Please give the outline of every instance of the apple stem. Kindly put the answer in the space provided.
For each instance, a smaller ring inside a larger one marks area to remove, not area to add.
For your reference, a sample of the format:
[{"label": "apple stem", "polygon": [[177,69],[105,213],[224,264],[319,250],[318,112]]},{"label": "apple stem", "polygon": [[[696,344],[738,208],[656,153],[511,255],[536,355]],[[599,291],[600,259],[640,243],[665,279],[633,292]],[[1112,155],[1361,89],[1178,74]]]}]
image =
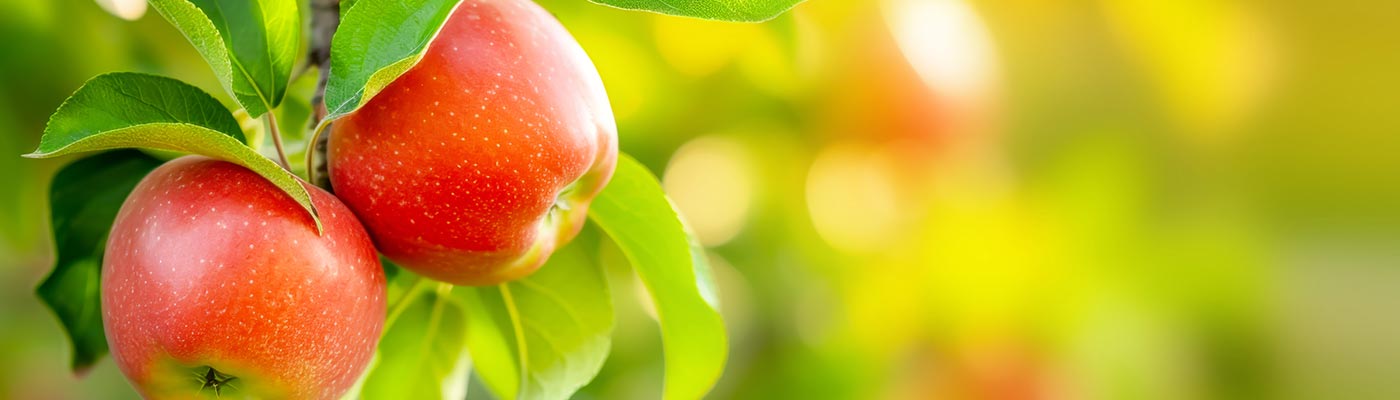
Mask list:
[{"label": "apple stem", "polygon": [[328,124],[329,120],[323,120],[314,127],[311,138],[307,142],[308,148],[305,155],[305,164],[308,181],[315,185],[317,181],[317,170],[315,167],[315,156],[319,153],[318,149],[322,147],[317,145],[321,139],[324,131]]},{"label": "apple stem", "polygon": [[286,155],[278,124],[276,120],[274,111],[270,110],[266,114],[266,122],[276,150],[279,164],[286,170],[291,171],[290,164]]}]

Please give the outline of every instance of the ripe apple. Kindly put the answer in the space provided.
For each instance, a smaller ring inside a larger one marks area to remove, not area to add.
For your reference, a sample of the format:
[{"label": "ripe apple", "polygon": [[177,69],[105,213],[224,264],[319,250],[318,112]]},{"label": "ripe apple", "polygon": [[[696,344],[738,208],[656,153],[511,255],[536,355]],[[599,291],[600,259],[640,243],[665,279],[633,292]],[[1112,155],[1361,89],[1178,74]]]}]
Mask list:
[{"label": "ripe apple", "polygon": [[264,178],[236,164],[193,156],[170,161],[145,177],[124,202],[113,225],[103,260],[101,290],[104,326],[111,353],[119,367],[143,398],[260,398],[335,399],[352,387],[371,359],[385,318],[385,278],[370,239],[354,215],[330,194],[307,184],[325,230],[320,236],[306,211]]},{"label": "ripe apple", "polygon": [[380,251],[394,262],[428,277],[458,285],[490,285],[519,278],[534,272],[558,246],[572,239],[582,226],[589,203],[611,177],[617,158],[616,124],[598,73],[583,50],[555,18],[529,0],[465,0],[449,18],[418,64],[385,88],[359,110],[333,123],[328,146],[329,175],[336,194],[363,220]]}]

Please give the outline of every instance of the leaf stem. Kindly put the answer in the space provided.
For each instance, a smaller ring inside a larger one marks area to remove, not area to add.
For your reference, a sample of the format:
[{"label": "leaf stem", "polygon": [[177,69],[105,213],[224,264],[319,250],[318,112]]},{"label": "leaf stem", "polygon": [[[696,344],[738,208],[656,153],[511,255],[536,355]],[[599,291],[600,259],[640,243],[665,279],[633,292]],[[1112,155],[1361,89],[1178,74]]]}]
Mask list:
[{"label": "leaf stem", "polygon": [[514,297],[511,293],[509,283],[503,283],[498,285],[500,291],[512,324],[513,329],[520,361],[518,372],[522,379],[522,385],[524,379],[528,374],[529,369],[528,362],[529,359],[528,348],[525,341],[523,326],[520,314],[516,305]]},{"label": "leaf stem", "polygon": [[428,280],[414,274],[415,281],[395,303],[391,306],[390,311],[387,315],[383,331],[387,332],[389,328],[406,309],[423,289],[425,289]]},{"label": "leaf stem", "polygon": [[441,323],[443,309],[447,301],[447,297],[450,293],[452,285],[447,283],[439,283],[430,314],[428,327],[425,333],[427,340],[422,341],[420,350],[418,354],[423,355],[430,354],[434,336],[439,334],[438,329]]},{"label": "leaf stem", "polygon": [[277,160],[283,168],[290,172],[291,168],[284,147],[280,132],[280,128],[275,117],[275,112],[269,109],[266,115],[266,122],[278,156]]}]

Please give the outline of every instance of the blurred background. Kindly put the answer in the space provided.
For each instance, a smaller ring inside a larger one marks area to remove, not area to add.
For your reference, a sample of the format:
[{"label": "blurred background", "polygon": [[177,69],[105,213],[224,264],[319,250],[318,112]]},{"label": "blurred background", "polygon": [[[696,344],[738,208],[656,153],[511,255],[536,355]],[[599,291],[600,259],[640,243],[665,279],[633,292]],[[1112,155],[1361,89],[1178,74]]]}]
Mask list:
[{"label": "blurred background", "polygon": [[[1400,1],[1124,0],[811,0],[764,24],[728,24],[621,11],[578,0],[541,0],[581,42],[603,75],[619,124],[621,147],[655,170],[708,249],[721,287],[731,339],[730,360],[713,398],[1072,399],[1400,399],[1400,173]],[[0,1],[0,358],[0,399],[132,398],[133,394],[109,360],[79,379],[68,372],[69,348],[59,323],[32,294],[52,262],[47,206],[48,180],[65,161],[18,158],[35,147],[48,115],[87,78],[108,71],[141,71],[174,76],[226,97],[198,53],[157,14],[85,0]],[[613,353],[599,376],[577,398],[655,398],[661,389],[659,334],[619,253],[605,244],[597,254],[609,265],[619,309]]]}]

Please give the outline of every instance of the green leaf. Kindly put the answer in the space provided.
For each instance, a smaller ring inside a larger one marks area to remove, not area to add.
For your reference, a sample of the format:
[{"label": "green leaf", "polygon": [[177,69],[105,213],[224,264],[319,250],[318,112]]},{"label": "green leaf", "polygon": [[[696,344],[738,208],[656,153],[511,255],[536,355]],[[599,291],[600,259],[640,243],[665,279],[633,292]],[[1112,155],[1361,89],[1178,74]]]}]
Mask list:
[{"label": "green leaf", "polygon": [[350,113],[367,102],[376,94],[418,62],[448,17],[458,4],[460,0],[358,0],[346,12],[331,42],[331,67],[325,93],[325,101],[328,111],[328,120]]},{"label": "green leaf", "polygon": [[609,352],[613,318],[610,293],[601,266],[585,251],[586,245],[576,240],[555,253],[539,271],[524,279],[491,287],[459,287],[457,295],[468,307],[468,346],[482,380],[499,399],[566,399],[596,376]]},{"label": "green leaf", "polygon": [[358,0],[342,0],[338,3],[340,3],[339,13],[343,20],[345,14]]},{"label": "green leaf", "polygon": [[53,271],[41,282],[36,291],[41,300],[55,313],[67,332],[73,347],[72,369],[76,372],[86,370],[108,352],[100,307],[100,269],[106,241],[111,226],[124,200],[144,176],[161,164],[160,160],[135,150],[117,150],[84,158],[66,166],[54,176],[50,192],[50,200],[54,246],[57,252]]},{"label": "green leaf", "polygon": [[59,150],[60,146],[70,144],[100,133],[145,124],[164,123],[197,125],[229,137],[240,143],[246,142],[238,122],[223,105],[202,90],[174,79],[138,73],[109,73],[92,78],[66,100],[50,118],[37,153],[47,153]]},{"label": "green leaf", "polygon": [[646,11],[670,15],[691,17],[714,20],[741,22],[759,22],[771,19],[794,7],[804,0],[590,0],[591,2],[624,9]]},{"label": "green leaf", "polygon": [[465,397],[471,362],[465,347],[467,321],[462,304],[451,296],[451,285],[439,284],[439,290],[402,299],[410,302],[386,329],[378,347],[378,356],[364,384],[361,394],[363,399],[461,399]]},{"label": "green leaf", "polygon": [[213,69],[220,82],[252,116],[257,117],[278,106],[284,95],[301,47],[301,17],[298,7],[299,1],[285,0],[151,0],[152,6],[186,36]]},{"label": "green leaf", "polygon": [[137,73],[112,73],[98,76],[90,80],[69,97],[51,117],[37,149],[24,157],[35,158],[50,158],[81,152],[123,148],[146,148],[199,154],[239,164],[266,178],[300,204],[311,216],[319,232],[321,223],[307,191],[295,176],[247,146],[236,120],[218,101],[199,89],[174,79]]},{"label": "green leaf", "polygon": [[723,320],[719,313],[718,299],[704,252],[690,234],[654,176],[642,165],[626,154],[621,154],[613,177],[608,185],[593,202],[589,210],[590,218],[610,236],[626,256],[648,290],[655,306],[662,331],[666,370],[664,397],[670,399],[688,399],[702,397],[720,377],[726,359],[727,341]]}]

